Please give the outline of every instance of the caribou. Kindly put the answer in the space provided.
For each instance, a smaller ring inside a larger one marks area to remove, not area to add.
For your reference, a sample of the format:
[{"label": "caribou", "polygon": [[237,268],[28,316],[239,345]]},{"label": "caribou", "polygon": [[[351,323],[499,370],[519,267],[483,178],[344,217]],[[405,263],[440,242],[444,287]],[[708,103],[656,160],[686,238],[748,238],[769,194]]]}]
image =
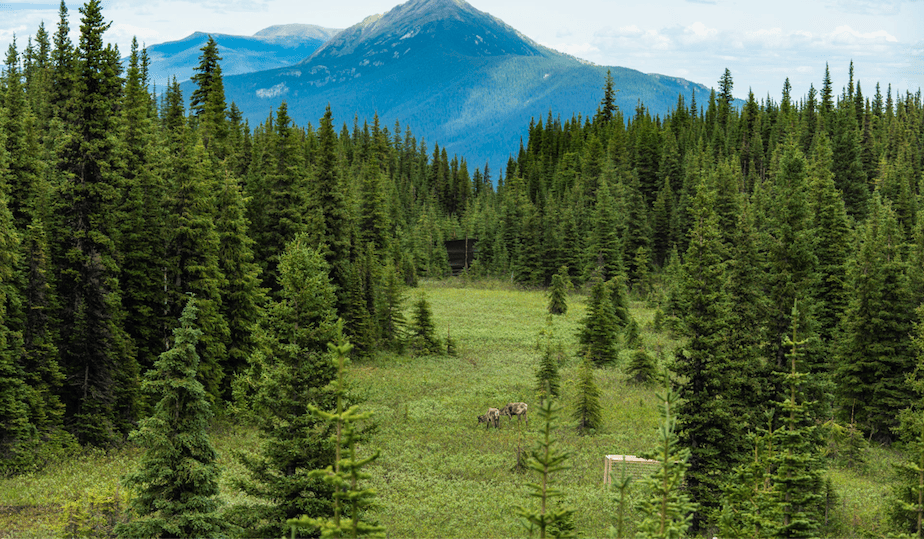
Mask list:
[{"label": "caribou", "polygon": [[500,411],[500,415],[512,418],[515,414],[518,418],[518,422],[524,419],[526,420],[526,425],[528,428],[527,404],[522,402],[518,402],[514,403],[509,403]]},{"label": "caribou", "polygon": [[483,415],[478,415],[478,424],[486,423],[486,429],[493,425],[495,428],[499,428],[500,411],[496,408],[489,408],[487,413]]}]

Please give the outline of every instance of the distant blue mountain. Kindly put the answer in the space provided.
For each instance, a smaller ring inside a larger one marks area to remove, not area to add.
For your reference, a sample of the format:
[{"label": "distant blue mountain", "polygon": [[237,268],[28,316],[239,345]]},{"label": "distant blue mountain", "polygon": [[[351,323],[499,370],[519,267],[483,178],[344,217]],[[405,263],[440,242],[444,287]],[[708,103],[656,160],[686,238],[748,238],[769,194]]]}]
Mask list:
[{"label": "distant blue mountain", "polygon": [[[223,75],[230,75],[254,72],[295,64],[305,59],[340,30],[300,24],[291,24],[269,27],[251,36],[241,36],[211,33],[211,35],[218,45]],[[196,32],[183,39],[147,47],[150,63],[149,71],[151,79],[158,89],[165,88],[170,79],[175,76],[180,82],[191,78],[198,63],[202,48],[206,43],[210,34]]]},{"label": "distant blue mountain", "polygon": [[[593,116],[601,100],[606,71],[611,70],[617,92],[617,105],[631,116],[640,100],[654,114],[664,114],[677,104],[678,94],[685,94],[688,103],[694,88],[702,103],[707,100],[709,88],[679,78],[646,74],[627,68],[598,66],[541,46],[501,21],[461,0],[411,0],[382,15],[374,15],[334,36],[309,57],[294,65],[224,78],[227,101],[234,101],[252,125],[262,122],[286,100],[289,114],[299,125],[316,124],[330,103],[337,122],[352,123],[355,114],[362,123],[377,113],[382,125],[391,129],[396,121],[411,128],[418,140],[425,139],[431,149],[435,143],[465,158],[472,169],[488,162],[495,173],[518,151],[521,138],[525,139],[531,118],[544,119],[550,110],[568,120],[573,115]],[[188,97],[193,90],[188,82],[182,93]]]}]

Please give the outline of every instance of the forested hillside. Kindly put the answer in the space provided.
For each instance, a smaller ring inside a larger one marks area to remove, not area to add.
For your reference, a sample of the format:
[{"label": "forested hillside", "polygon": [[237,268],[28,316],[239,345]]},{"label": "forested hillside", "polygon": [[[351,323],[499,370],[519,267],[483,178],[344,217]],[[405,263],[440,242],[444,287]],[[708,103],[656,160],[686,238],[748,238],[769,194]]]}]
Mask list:
[{"label": "forested hillside", "polygon": [[[286,518],[330,513],[333,487],[307,472],[333,462],[332,426],[304,409],[308,403],[327,410],[343,395],[331,388],[338,371],[326,344],[350,340],[354,359],[422,345],[407,336],[402,291],[422,277],[446,277],[450,270],[444,241],[469,238],[477,250],[467,275],[500,277],[528,287],[544,287],[563,279],[592,290],[588,318],[581,339],[589,360],[606,369],[615,356],[594,352],[610,346],[632,350],[631,319],[623,308],[626,294],[651,303],[658,321],[682,339],[681,352],[670,362],[667,383],[679,393],[678,440],[691,451],[685,489],[695,503],[693,530],[761,530],[748,507],[765,503],[768,522],[780,510],[778,536],[815,535],[824,517],[820,424],[837,425],[852,444],[906,444],[923,456],[920,363],[924,338],[924,112],[920,93],[901,95],[851,79],[838,91],[829,75],[805,97],[792,96],[786,81],[779,100],[750,98],[735,109],[732,73],[724,72],[713,94],[679,99],[672,114],[654,118],[641,102],[633,112],[615,107],[612,79],[600,80],[601,103],[594,117],[561,118],[553,111],[529,125],[529,137],[503,170],[470,169],[464,158],[416,140],[408,125],[381,126],[377,118],[336,120],[329,111],[314,125],[295,126],[285,103],[261,124],[251,127],[225,98],[219,53],[213,40],[203,47],[189,103],[174,81],[160,98],[152,95],[146,52],[135,47],[124,73],[117,49],[105,43],[106,23],[98,0],[83,5],[79,43],[70,41],[66,6],[53,36],[41,27],[22,53],[10,46],[0,82],[0,472],[10,475],[41,468],[82,447],[113,447],[141,425],[139,440],[156,440],[172,419],[162,399],[177,398],[201,425],[211,407],[232,407],[255,419],[267,443],[260,459],[244,459],[243,491],[265,501],[231,519],[261,534],[279,535]],[[192,535],[223,532],[222,524],[204,517],[182,529]],[[192,444],[205,470],[215,455],[204,442]],[[897,517],[913,530],[915,502]],[[156,534],[156,518],[128,533]],[[212,492],[205,479],[189,488],[204,498]],[[761,490],[762,469],[775,472],[770,490]],[[909,503],[921,491],[916,478],[907,491]],[[728,482],[756,489],[725,493]],[[158,482],[138,475],[135,486]]]}]

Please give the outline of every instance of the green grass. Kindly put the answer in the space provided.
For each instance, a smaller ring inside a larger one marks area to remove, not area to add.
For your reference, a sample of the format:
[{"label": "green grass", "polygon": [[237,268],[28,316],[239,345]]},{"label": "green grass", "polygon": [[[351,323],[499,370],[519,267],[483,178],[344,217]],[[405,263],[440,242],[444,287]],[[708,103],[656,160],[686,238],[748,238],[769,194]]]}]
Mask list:
[{"label": "green grass", "polygon": [[[520,290],[502,281],[473,282],[455,281],[424,282],[409,294],[408,306],[423,292],[428,298],[439,337],[445,339],[448,331],[457,344],[457,356],[408,357],[385,354],[351,364],[350,378],[356,392],[363,398],[362,409],[373,411],[378,430],[361,452],[381,451],[381,458],[368,468],[379,505],[373,517],[386,526],[389,537],[508,537],[524,535],[514,513],[515,506],[536,504],[527,495],[526,484],[536,478],[516,470],[517,456],[533,446],[540,426],[503,418],[500,430],[478,426],[476,416],[508,402],[523,401],[529,403],[532,421],[536,421],[535,373],[541,354],[537,346],[547,325],[546,296],[540,291]],[[624,352],[619,366],[594,372],[602,396],[604,426],[592,436],[578,436],[571,417],[578,367],[576,332],[584,312],[583,296],[571,295],[567,315],[553,317],[554,334],[567,352],[561,366],[563,421],[556,434],[563,450],[570,452],[569,469],[553,477],[566,493],[564,503],[575,507],[578,534],[601,538],[616,521],[617,507],[614,494],[602,486],[603,460],[605,454],[637,454],[654,446],[658,419],[656,389],[628,384],[622,368],[629,358]],[[128,447],[108,452],[89,452],[62,462],[42,472],[0,480],[0,537],[46,537],[59,534],[61,505],[89,493],[105,494],[117,491],[119,478],[131,468],[140,451]],[[872,449],[869,468],[862,473],[835,468],[829,472],[841,500],[831,516],[838,524],[838,536],[883,536],[889,531],[882,515],[887,498],[890,463],[897,459],[889,450]],[[260,444],[254,429],[219,421],[213,429],[212,440],[220,454],[223,469],[221,497],[229,506],[246,499],[230,487],[230,479],[244,471],[230,456],[231,449],[255,450]],[[649,351],[660,349],[668,360],[679,342],[650,328],[655,311],[637,300],[630,305]],[[630,510],[627,515],[627,534],[631,534],[638,515]],[[637,487],[630,490],[630,503],[639,495]]]},{"label": "green grass", "polygon": [[[386,355],[353,366],[353,381],[367,400],[362,406],[375,412],[379,430],[372,446],[383,454],[371,471],[382,508],[377,516],[394,537],[507,537],[523,533],[513,512],[516,505],[531,504],[524,486],[531,478],[515,470],[518,452],[532,448],[539,427],[531,423],[530,428],[503,417],[500,430],[478,426],[476,417],[491,407],[501,408],[508,402],[524,401],[536,410],[535,373],[540,357],[540,331],[546,329],[546,296],[539,292],[492,288],[447,288],[438,283],[423,283],[439,334],[445,339],[447,328],[458,344],[459,355],[407,359]],[[617,453],[636,454],[653,444],[658,419],[654,392],[627,384],[619,369],[598,371],[596,380],[602,392],[605,426],[594,436],[580,437],[571,426],[570,413],[577,373],[576,334],[584,309],[582,296],[571,296],[567,315],[553,317],[554,336],[563,343],[568,356],[560,370],[566,421],[558,434],[562,447],[571,452],[570,468],[555,479],[569,492],[568,502],[578,507],[578,528],[592,536],[602,536],[613,521],[614,505],[602,486],[603,455]]]}]

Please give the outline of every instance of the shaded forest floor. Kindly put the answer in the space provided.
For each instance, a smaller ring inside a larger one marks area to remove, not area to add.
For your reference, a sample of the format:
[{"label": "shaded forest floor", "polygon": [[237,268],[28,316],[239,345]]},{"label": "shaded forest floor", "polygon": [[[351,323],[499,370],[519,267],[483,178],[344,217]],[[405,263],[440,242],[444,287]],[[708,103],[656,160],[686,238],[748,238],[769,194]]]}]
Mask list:
[{"label": "shaded forest floor", "polygon": [[[455,280],[425,283],[408,293],[408,306],[424,293],[431,306],[439,337],[451,336],[457,347],[455,356],[411,357],[386,354],[353,363],[350,378],[366,409],[373,411],[377,431],[363,451],[381,450],[383,456],[369,469],[379,505],[375,518],[387,528],[389,537],[508,537],[524,535],[515,515],[515,507],[537,504],[527,496],[526,484],[535,478],[517,470],[517,457],[532,447],[540,429],[533,411],[529,427],[504,417],[498,430],[478,426],[476,416],[508,402],[526,401],[532,410],[538,408],[535,375],[548,329],[545,293],[538,291],[523,291],[498,282],[469,283]],[[571,419],[577,384],[576,331],[584,313],[583,296],[571,295],[567,315],[553,317],[553,342],[560,341],[564,352],[560,364],[564,418],[557,434],[561,448],[571,453],[570,468],[554,477],[566,494],[563,503],[576,508],[576,525],[579,536],[604,537],[617,518],[616,494],[602,485],[605,454],[637,454],[651,448],[656,439],[658,388],[630,384],[623,370],[629,359],[625,352],[618,366],[596,371],[596,382],[602,394],[604,427],[590,436],[578,436]],[[90,451],[52,466],[39,473],[0,479],[0,538],[61,536],[66,525],[92,526],[94,522],[74,523],[75,517],[102,519],[92,505],[103,498],[124,506],[124,495],[117,482],[138,457],[138,450],[128,447],[107,452]],[[858,471],[832,465],[828,473],[839,497],[829,513],[829,537],[886,536],[885,514],[895,453],[875,447],[868,452],[866,469]],[[230,455],[232,449],[256,450],[260,442],[254,429],[222,420],[212,430],[213,441],[221,456],[223,501],[232,505],[242,499],[230,486],[230,478],[243,472]],[[640,325],[647,350],[662,363],[669,361],[679,342],[667,334],[652,331],[654,310],[637,300],[630,310]],[[625,516],[630,536],[638,516],[630,508]],[[635,482],[628,493],[630,505],[641,493]],[[629,472],[641,476],[647,470],[630,467]]]}]

